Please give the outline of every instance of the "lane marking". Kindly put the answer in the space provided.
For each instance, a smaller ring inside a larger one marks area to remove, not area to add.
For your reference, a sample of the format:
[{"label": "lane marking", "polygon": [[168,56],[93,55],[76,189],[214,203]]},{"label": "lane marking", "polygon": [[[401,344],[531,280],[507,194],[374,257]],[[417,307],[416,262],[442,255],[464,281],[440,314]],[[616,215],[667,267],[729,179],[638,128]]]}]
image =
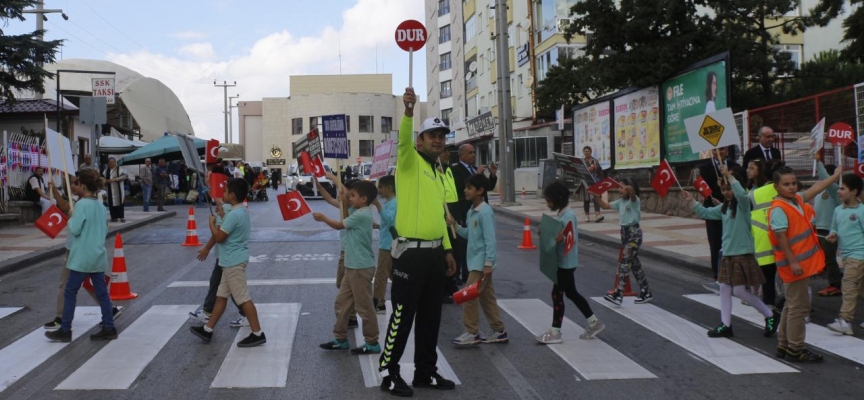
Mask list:
[{"label": "lane marking", "polygon": [[2,319],[6,317],[16,313],[24,309],[21,307],[0,307],[0,319]]},{"label": "lane marking", "polygon": [[[583,333],[584,329],[569,319],[564,317],[561,330],[567,334],[563,343],[546,346],[587,380],[658,378],[656,376],[597,337],[591,340],[581,340],[578,336]],[[551,317],[553,313],[552,307],[538,299],[499,299],[498,304],[501,309],[509,314],[533,335],[541,335],[549,328]],[[536,342],[537,347],[544,346]]]},{"label": "lane marking", "polygon": [[[805,343],[854,362],[864,365],[864,340],[852,336],[844,335],[831,331],[826,327],[809,322],[806,326],[806,334]],[[733,315],[761,328],[764,327],[764,316],[752,307],[735,304],[740,302],[737,298],[733,298]],[[684,297],[702,304],[719,310],[719,296],[712,294],[695,294],[693,295],[684,295]]]},{"label": "lane marking", "polygon": [[601,297],[591,297],[595,302],[633,321],[658,335],[683,348],[706,361],[733,375],[746,374],[783,373],[799,372],[785,364],[726,338],[708,338],[705,328],[664,310],[651,304],[633,304],[633,298],[625,298],[623,306],[619,307],[613,305]]},{"label": "lane marking", "polygon": [[[304,279],[280,279],[258,280],[247,280],[247,286],[279,286],[302,285],[335,284],[336,280],[335,278],[306,278]],[[209,287],[209,281],[175,281],[167,286],[173,288],[182,287]]]},{"label": "lane marking", "polygon": [[[51,342],[44,336],[45,329],[40,327],[1,350],[0,352],[0,393],[68,345],[67,343]],[[89,334],[91,329],[101,321],[101,312],[99,307],[76,307],[73,322],[72,339],[73,341],[85,334]]]},{"label": "lane marking", "polygon": [[240,328],[231,347],[210,387],[215,388],[248,388],[271,387],[286,387],[292,350],[301,308],[301,303],[272,303],[270,304],[256,304],[262,330],[267,337],[267,342],[263,345],[251,348],[239,348],[235,344],[245,338],[251,333],[251,327]]},{"label": "lane marking", "polygon": [[56,387],[55,390],[66,390],[129,389],[141,373],[174,335],[189,319],[188,310],[195,309],[196,305],[154,305],[119,334],[118,339],[111,341]]}]

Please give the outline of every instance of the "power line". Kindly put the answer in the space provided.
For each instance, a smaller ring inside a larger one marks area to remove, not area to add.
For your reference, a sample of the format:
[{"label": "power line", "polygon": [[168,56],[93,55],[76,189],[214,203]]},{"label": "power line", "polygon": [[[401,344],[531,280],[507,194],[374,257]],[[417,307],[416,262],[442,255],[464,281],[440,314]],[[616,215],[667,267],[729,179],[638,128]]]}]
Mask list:
[{"label": "power line", "polygon": [[87,2],[83,0],[79,1],[89,9],[96,15],[128,39],[143,49],[147,48],[141,44],[134,39],[118,28],[112,23],[107,19],[105,18],[94,9],[87,4]]}]

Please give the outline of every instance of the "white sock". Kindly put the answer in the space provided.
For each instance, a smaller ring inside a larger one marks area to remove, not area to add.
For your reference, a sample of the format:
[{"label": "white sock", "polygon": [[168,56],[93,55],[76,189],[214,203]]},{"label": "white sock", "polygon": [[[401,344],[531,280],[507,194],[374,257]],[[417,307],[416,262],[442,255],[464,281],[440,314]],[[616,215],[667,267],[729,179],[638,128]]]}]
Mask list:
[{"label": "white sock", "polygon": [[254,335],[260,337],[263,333],[263,331],[259,331],[255,332],[252,332]]},{"label": "white sock", "polygon": [[727,326],[731,326],[732,295],[733,289],[730,285],[718,282],[720,290],[720,295],[721,299],[720,303],[721,307],[721,322]]},{"label": "white sock", "polygon": [[773,316],[772,312],[764,303],[761,299],[748,290],[742,285],[736,286],[733,289],[735,297],[739,298],[758,310],[761,314],[767,318]]},{"label": "white sock", "polygon": [[205,332],[212,333],[213,331],[214,330],[207,325],[204,325],[203,327],[205,331]]}]

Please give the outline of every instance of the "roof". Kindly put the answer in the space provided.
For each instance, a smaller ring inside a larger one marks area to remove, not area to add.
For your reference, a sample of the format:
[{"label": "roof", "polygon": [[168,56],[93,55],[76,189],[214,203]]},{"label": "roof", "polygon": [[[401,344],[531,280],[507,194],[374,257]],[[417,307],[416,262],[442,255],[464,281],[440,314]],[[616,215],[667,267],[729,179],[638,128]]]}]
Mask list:
[{"label": "roof", "polygon": [[[34,99],[30,100],[18,100],[13,103],[8,103],[4,102],[0,103],[0,114],[47,114],[54,115],[57,111],[56,100],[52,99]],[[67,103],[63,106],[65,114],[78,114],[78,108],[73,105]]]}]

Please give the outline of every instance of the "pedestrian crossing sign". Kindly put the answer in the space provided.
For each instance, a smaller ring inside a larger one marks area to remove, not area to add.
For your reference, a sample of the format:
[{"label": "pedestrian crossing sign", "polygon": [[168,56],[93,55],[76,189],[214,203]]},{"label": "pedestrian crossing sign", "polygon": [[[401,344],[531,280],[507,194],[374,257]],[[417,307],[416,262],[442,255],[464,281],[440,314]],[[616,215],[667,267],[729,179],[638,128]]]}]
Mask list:
[{"label": "pedestrian crossing sign", "polygon": [[702,124],[699,131],[699,135],[714,146],[717,146],[724,131],[724,126],[718,122],[710,116],[706,115]]}]

